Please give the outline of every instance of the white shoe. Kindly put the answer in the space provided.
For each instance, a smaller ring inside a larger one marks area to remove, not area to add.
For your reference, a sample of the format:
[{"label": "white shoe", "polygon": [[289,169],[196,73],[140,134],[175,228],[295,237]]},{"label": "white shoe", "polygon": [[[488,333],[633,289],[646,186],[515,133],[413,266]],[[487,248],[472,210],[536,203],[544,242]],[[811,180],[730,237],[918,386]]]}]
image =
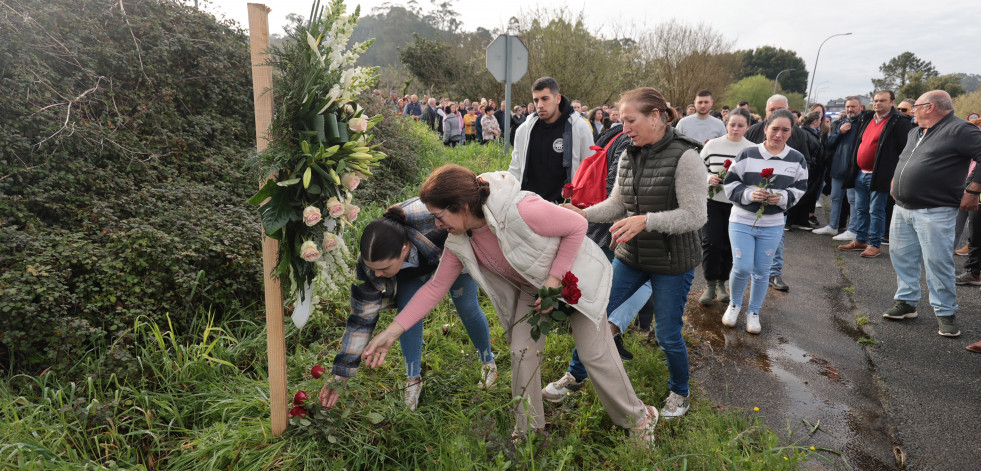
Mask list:
[{"label": "white shoe", "polygon": [[410,378],[407,383],[404,389],[404,402],[410,411],[415,411],[418,405],[420,395],[422,390],[423,384],[422,379],[414,379]]},{"label": "white shoe", "polygon": [[722,324],[728,327],[733,327],[736,325],[741,307],[733,304],[729,304],[722,318]]},{"label": "white shoe", "polygon": [[812,233],[822,235],[832,235],[832,236],[837,234],[837,229],[829,226],[824,226],[824,227],[817,229],[813,230]]},{"label": "white shoe", "polygon": [[478,384],[478,388],[483,389],[490,389],[495,383],[498,376],[498,371],[495,361],[482,364],[481,373],[481,379]]},{"label": "white shoe", "polygon": [[759,314],[754,312],[747,312],[747,323],[746,332],[753,334],[759,334],[761,331],[761,327],[759,318]]},{"label": "white shoe", "polygon": [[833,240],[845,241],[856,240],[857,234],[847,229],[846,231],[833,237]]},{"label": "white shoe", "polygon": [[582,382],[577,381],[571,373],[567,372],[559,380],[549,383],[542,391],[542,395],[545,400],[557,403],[562,401],[573,393],[579,391],[585,382],[585,378]]},{"label": "white shoe", "polygon": [[681,396],[673,392],[672,391],[666,401],[665,406],[661,409],[660,414],[663,417],[668,418],[679,417],[685,414],[689,408],[689,401],[687,397]]}]

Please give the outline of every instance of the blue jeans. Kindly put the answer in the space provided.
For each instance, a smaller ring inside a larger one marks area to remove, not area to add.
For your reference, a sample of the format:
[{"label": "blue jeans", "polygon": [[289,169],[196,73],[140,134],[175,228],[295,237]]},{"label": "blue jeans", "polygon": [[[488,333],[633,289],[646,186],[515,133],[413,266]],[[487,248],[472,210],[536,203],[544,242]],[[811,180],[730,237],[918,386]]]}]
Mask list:
[{"label": "blue jeans", "polygon": [[855,194],[854,189],[843,189],[845,179],[840,179],[832,178],[832,187],[831,194],[832,206],[830,214],[829,226],[833,228],[837,229],[841,214],[843,198],[847,199],[849,206],[849,216],[847,229],[855,233],[856,213]]},{"label": "blue jeans", "polygon": [[925,264],[930,303],[937,316],[951,316],[957,311],[955,281],[955,267],[953,259],[954,243],[954,229],[958,208],[948,207],[908,210],[896,205],[894,209],[890,230],[890,258],[897,276],[897,289],[894,299],[916,305],[920,298],[920,272]]},{"label": "blue jeans", "polygon": [[[782,275],[782,269],[784,265],[784,257],[783,257],[785,246],[785,235],[781,234],[775,251],[772,257],[772,262],[770,266],[769,273],[770,277]],[[786,225],[787,217],[785,214],[784,224]],[[732,224],[730,224],[730,235],[731,231]],[[733,248],[735,248],[735,244],[733,244]]]},{"label": "blue jeans", "polygon": [[[652,292],[651,283],[648,281],[639,288],[625,301],[608,315],[608,321],[618,327],[621,332],[626,332],[630,324],[636,317],[640,310],[651,296]],[[579,358],[577,349],[574,347],[572,358],[568,370],[577,380],[581,381],[588,376],[586,369]],[[613,252],[605,248],[604,252],[612,262],[614,256]]]},{"label": "blue jeans", "polygon": [[860,172],[855,181],[855,205],[857,209],[856,218],[856,241],[860,243],[867,243],[876,247],[881,247],[881,239],[885,231],[886,213],[886,207],[888,200],[888,193],[870,190],[872,175]]},{"label": "blue jeans", "polygon": [[[680,274],[666,275],[649,273],[631,268],[617,258],[613,263],[614,275],[607,312],[611,314],[646,283],[651,283],[654,306],[654,333],[660,348],[664,352],[669,372],[669,390],[687,398],[689,394],[689,368],[687,348],[682,334],[684,309],[694,276],[694,269]],[[571,363],[569,372],[579,380],[585,379],[585,375],[579,378]]]},{"label": "blue jeans", "polygon": [[[480,307],[478,299],[478,285],[469,274],[463,273],[456,279],[449,292],[457,313],[476,349],[481,362],[486,363],[495,360],[491,349],[488,322],[486,316]],[[403,333],[399,339],[400,346],[405,363],[407,377],[413,378],[421,376],[421,362],[423,342],[423,322],[420,321]],[[430,278],[430,274],[414,277],[401,277],[397,275],[396,306],[399,312],[405,307],[420,288]]]},{"label": "blue jeans", "polygon": [[732,222],[729,227],[729,233],[733,254],[733,267],[730,277],[730,294],[731,304],[741,307],[745,290],[751,276],[752,280],[750,295],[750,301],[748,311],[758,313],[762,307],[768,288],[768,271],[773,263],[778,246],[783,240],[783,226],[765,227],[753,227],[749,225]]}]

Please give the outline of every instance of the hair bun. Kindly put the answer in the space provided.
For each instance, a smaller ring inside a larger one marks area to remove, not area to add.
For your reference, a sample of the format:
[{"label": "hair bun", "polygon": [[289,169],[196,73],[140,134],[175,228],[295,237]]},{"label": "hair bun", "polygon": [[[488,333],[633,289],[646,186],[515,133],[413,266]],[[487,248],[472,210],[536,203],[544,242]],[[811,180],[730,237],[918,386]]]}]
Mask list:
[{"label": "hair bun", "polygon": [[388,208],[382,216],[384,218],[400,224],[404,225],[408,224],[407,214],[401,206],[397,205],[393,205]]}]

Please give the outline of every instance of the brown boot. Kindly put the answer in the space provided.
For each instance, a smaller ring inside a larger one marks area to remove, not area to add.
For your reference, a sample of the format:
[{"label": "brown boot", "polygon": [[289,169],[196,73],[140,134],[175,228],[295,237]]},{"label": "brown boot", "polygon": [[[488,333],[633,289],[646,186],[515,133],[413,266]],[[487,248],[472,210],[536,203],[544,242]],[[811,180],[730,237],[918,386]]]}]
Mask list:
[{"label": "brown boot", "polygon": [[969,244],[968,242],[965,246],[960,249],[958,249],[954,251],[955,255],[959,255],[966,256],[969,254]]},{"label": "brown boot", "polygon": [[867,243],[860,243],[856,241],[858,240],[854,240],[847,244],[839,245],[838,248],[839,250],[858,251],[863,251],[869,247]]}]

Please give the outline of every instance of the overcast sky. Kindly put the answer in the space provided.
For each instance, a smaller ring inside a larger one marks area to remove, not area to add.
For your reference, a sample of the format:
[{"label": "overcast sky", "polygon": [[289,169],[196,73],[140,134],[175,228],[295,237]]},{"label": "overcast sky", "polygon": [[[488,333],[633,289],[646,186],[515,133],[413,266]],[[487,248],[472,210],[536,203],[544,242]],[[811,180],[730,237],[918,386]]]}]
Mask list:
[{"label": "overcast sky", "polygon": [[[519,16],[540,5],[552,9],[561,5],[574,12],[582,11],[588,26],[601,36],[613,36],[616,25],[637,30],[673,18],[694,24],[702,21],[733,40],[736,49],[749,49],[765,45],[796,51],[805,61],[810,72],[814,71],[815,56],[822,41],[830,35],[850,32],[854,34],[830,39],[821,50],[814,88],[815,98],[820,101],[869,92],[873,88],[869,79],[880,76],[878,66],[905,51],[910,51],[920,58],[932,62],[939,73],[981,73],[981,54],[978,47],[980,34],[981,4],[978,0],[942,0],[930,2],[907,0],[878,1],[860,0],[831,0],[808,2],[737,2],[730,0],[647,0],[544,2],[533,0],[455,0],[454,9],[459,12],[465,30],[503,28],[510,16]],[[293,12],[307,17],[312,4],[311,0],[279,0],[266,2],[270,9],[270,33],[282,33],[286,15]],[[223,15],[248,27],[246,0],[212,0],[205,8],[219,16]],[[386,0],[351,0],[346,3],[351,12],[358,3],[362,6],[362,17]],[[432,0],[417,0],[424,11],[430,9]]]}]

